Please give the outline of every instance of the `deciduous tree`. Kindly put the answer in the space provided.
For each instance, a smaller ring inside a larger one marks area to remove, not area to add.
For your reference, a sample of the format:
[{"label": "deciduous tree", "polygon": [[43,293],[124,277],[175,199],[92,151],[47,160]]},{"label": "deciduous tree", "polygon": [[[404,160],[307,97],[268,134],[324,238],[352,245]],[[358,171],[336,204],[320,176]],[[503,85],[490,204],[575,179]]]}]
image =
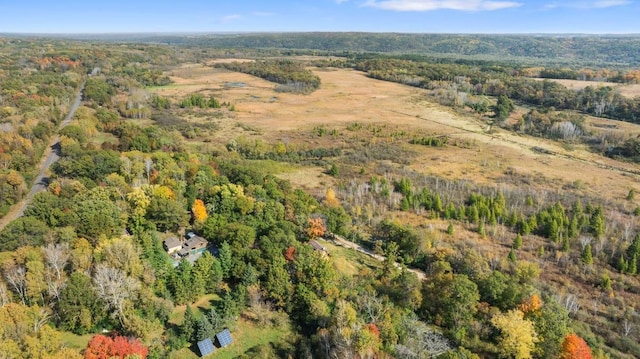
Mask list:
[{"label": "deciduous tree", "polygon": [[562,344],[561,359],[591,359],[592,355],[591,350],[585,341],[580,337],[575,334],[568,334],[565,338]]},{"label": "deciduous tree", "polygon": [[524,319],[524,314],[518,310],[511,310],[503,314],[498,314],[491,319],[491,323],[500,331],[499,344],[500,351],[505,357],[521,359],[531,358],[535,345],[539,341],[532,322]]}]

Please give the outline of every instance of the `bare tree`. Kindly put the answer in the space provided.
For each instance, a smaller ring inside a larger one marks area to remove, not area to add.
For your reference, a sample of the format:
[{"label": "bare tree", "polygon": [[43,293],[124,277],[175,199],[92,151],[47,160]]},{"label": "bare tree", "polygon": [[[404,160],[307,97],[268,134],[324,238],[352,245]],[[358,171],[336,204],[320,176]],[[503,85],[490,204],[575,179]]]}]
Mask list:
[{"label": "bare tree", "polygon": [[56,300],[58,299],[64,286],[66,281],[64,269],[69,262],[71,252],[70,252],[68,243],[58,244],[49,243],[46,247],[42,247],[42,250],[46,266],[45,277],[48,293],[50,297]]},{"label": "bare tree", "polygon": [[563,304],[565,308],[569,313],[570,314],[576,314],[580,308],[580,305],[576,296],[572,294],[567,294],[565,295],[556,295],[555,298],[562,306]]},{"label": "bare tree", "polygon": [[61,280],[64,273],[64,269],[69,262],[70,256],[70,252],[68,243],[64,243],[58,244],[49,243],[47,246],[42,248],[42,250],[47,266],[55,273],[55,277],[57,280]]},{"label": "bare tree", "polygon": [[6,281],[14,291],[21,298],[22,304],[26,304],[26,294],[27,290],[26,283],[26,268],[22,265],[15,265],[15,264],[7,268],[5,268],[4,272]]},{"label": "bare tree", "polygon": [[582,248],[583,251],[587,245],[592,243],[593,239],[592,237],[585,236],[581,236],[580,239],[579,238]]},{"label": "bare tree", "polygon": [[127,300],[134,297],[140,286],[140,284],[137,280],[126,275],[125,271],[110,267],[104,264],[97,264],[94,276],[94,283],[97,295],[105,302],[108,308],[114,310],[115,314],[119,318],[121,322],[125,322],[125,308]]},{"label": "bare tree", "polygon": [[368,318],[368,322],[374,323],[378,322],[383,317],[386,310],[383,300],[375,295],[367,292],[357,298],[357,302],[361,313]]},{"label": "bare tree", "polygon": [[403,325],[407,331],[407,339],[405,343],[396,345],[396,350],[397,358],[402,359],[426,359],[435,357],[452,349],[451,345],[444,335],[436,331],[424,323],[414,318],[409,318],[404,321]]},{"label": "bare tree", "polygon": [[623,335],[626,337],[628,337],[631,333],[634,327],[632,321],[628,318],[624,318],[622,322]]},{"label": "bare tree", "polygon": [[150,176],[151,170],[153,167],[153,160],[150,158],[145,158],[144,162],[146,175],[147,175],[147,183],[150,183]]},{"label": "bare tree", "polygon": [[8,289],[4,281],[0,280],[0,309],[9,303],[10,303],[10,297],[8,291]]}]

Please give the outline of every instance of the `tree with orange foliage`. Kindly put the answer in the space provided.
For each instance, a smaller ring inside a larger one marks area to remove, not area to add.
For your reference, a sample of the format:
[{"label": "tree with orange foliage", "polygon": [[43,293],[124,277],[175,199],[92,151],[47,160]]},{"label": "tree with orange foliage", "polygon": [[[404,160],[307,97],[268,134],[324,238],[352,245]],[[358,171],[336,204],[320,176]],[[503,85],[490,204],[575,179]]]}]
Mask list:
[{"label": "tree with orange foliage", "polygon": [[309,218],[308,221],[307,233],[310,239],[312,240],[325,234],[326,230],[326,227],[322,218],[318,217],[316,218]]},{"label": "tree with orange foliage", "polygon": [[591,351],[587,343],[582,338],[575,334],[568,334],[565,338],[562,344],[561,359],[591,359],[592,355]]},{"label": "tree with orange foliage", "polygon": [[532,314],[538,314],[542,305],[542,302],[540,298],[537,294],[534,294],[529,297],[524,299],[518,306],[518,309],[524,313],[526,317]]},{"label": "tree with orange foliage", "polygon": [[136,358],[145,359],[148,354],[148,350],[138,339],[131,339],[121,336],[117,336],[113,338],[102,335],[95,335],[90,341],[84,353],[84,359],[91,359],[130,358]]},{"label": "tree with orange foliage", "polygon": [[194,220],[199,223],[204,223],[204,222],[208,217],[207,211],[206,207],[204,203],[201,199],[195,199],[195,200],[192,207],[192,212]]}]

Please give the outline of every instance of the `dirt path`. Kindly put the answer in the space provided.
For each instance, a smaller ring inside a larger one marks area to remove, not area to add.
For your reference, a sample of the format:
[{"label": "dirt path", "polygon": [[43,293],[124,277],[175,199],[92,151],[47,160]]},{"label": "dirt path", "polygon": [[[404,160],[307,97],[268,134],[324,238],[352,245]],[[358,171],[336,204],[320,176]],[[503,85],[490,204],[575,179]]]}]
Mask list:
[{"label": "dirt path", "polygon": [[[39,165],[39,171],[28,194],[20,201],[12,206],[10,210],[4,217],[0,219],[0,231],[12,221],[22,216],[26,208],[36,194],[46,188],[48,180],[47,173],[52,164],[56,162],[60,157],[60,138],[56,134],[51,140],[48,147],[45,151]],[[60,125],[58,129],[59,130],[67,126],[71,121],[75,112],[80,105],[82,97],[82,91],[84,88],[84,82],[80,88],[68,113]]]},{"label": "dirt path", "polygon": [[[333,234],[333,242],[337,245],[346,248],[352,249],[365,254],[379,261],[385,261],[386,257],[376,254],[358,244],[351,242],[340,236]],[[417,275],[418,279],[422,281],[422,280],[426,279],[426,274],[422,271],[415,269],[407,268],[408,271],[413,273]],[[396,262],[395,266],[399,269],[403,268],[400,264]]]}]

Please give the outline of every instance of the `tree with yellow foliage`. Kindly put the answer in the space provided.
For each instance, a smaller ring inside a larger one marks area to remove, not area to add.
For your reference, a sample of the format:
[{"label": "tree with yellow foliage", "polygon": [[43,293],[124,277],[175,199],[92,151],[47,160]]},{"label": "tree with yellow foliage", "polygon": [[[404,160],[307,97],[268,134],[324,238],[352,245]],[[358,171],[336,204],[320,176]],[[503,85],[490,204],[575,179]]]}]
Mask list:
[{"label": "tree with yellow foliage", "polygon": [[192,214],[195,221],[200,224],[204,223],[204,222],[208,217],[208,215],[206,207],[204,203],[201,199],[195,199],[192,208]]},{"label": "tree with yellow foliage", "polygon": [[323,203],[325,206],[330,207],[336,207],[340,206],[340,202],[339,201],[336,197],[335,191],[331,188],[327,189]]},{"label": "tree with yellow foliage", "polygon": [[535,345],[538,341],[537,335],[534,329],[534,325],[531,321],[524,319],[524,313],[519,310],[511,310],[506,313],[497,314],[491,319],[491,323],[500,331],[499,344],[499,348],[502,355],[509,358],[524,359],[531,358]]}]

